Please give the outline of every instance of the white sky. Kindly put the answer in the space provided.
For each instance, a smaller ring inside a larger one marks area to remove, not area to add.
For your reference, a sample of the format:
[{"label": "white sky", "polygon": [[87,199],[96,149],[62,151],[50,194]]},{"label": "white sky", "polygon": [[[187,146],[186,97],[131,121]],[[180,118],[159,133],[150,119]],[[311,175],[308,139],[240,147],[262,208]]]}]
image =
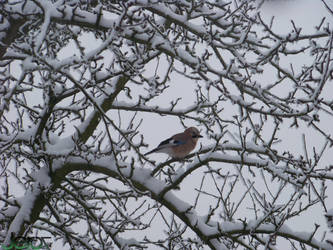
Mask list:
[{"label": "white sky", "polygon": [[[294,20],[296,25],[301,27],[310,33],[314,30],[314,26],[318,25],[323,16],[327,16],[333,26],[333,20],[332,15],[329,15],[320,0],[287,0],[276,1],[272,0],[266,2],[261,8],[262,15],[264,16],[265,20],[269,21],[271,16],[275,15],[275,31],[282,34],[288,32],[292,27],[290,20]],[[155,116],[153,118],[151,114],[142,114],[145,120],[140,130],[149,146],[149,150],[158,145],[160,141],[166,139],[171,135],[183,131],[178,119],[174,118]],[[168,107],[170,97],[175,96],[182,92],[182,102],[185,107],[194,101],[195,97],[192,91],[183,91],[188,86],[192,86],[192,83],[186,79],[179,78],[179,83],[168,90],[164,97],[159,99],[158,105]],[[323,215],[323,211],[314,211],[310,210],[309,215],[313,220],[305,221],[303,216],[293,220],[293,229],[296,231],[301,231],[305,228],[310,229],[314,222],[320,222],[324,227],[325,221]],[[182,188],[182,193],[183,199],[191,203],[197,194],[193,192],[193,185],[198,188],[201,178],[201,174],[199,171],[193,173],[190,178],[185,179]],[[279,136],[283,139],[282,148],[284,142],[290,147],[291,144],[295,152],[302,153],[301,134],[294,129],[287,129]],[[315,135],[308,131],[304,130],[310,149],[314,146],[323,145],[323,141],[322,137]],[[202,196],[201,200],[202,206],[198,208],[198,213],[206,214],[208,207],[204,201],[206,198]],[[321,162],[323,167],[333,162],[330,154],[326,154]],[[159,162],[166,160],[167,156],[159,154],[155,154],[150,157]],[[328,117],[321,117],[323,124],[327,123],[327,129],[331,129],[332,135],[333,131],[331,126],[332,122]],[[92,48],[97,45],[93,38],[87,37],[86,45]],[[210,144],[208,138],[205,138],[200,141],[203,145]],[[325,92],[329,94],[333,92],[333,88],[331,83],[330,89]],[[331,195],[327,204],[333,204],[333,198]],[[192,122],[185,122],[187,126],[197,125]],[[226,112],[223,114],[230,114],[231,118],[234,114],[230,108],[230,112]],[[226,166],[226,171],[234,167],[232,166]],[[55,245],[51,249],[58,249],[59,245]],[[293,63],[302,65],[303,61]],[[267,82],[271,79],[267,75]],[[284,125],[288,128],[288,123]],[[209,185],[205,187],[209,190]],[[333,153],[332,148],[329,152]],[[64,53],[68,56],[67,52]]]}]

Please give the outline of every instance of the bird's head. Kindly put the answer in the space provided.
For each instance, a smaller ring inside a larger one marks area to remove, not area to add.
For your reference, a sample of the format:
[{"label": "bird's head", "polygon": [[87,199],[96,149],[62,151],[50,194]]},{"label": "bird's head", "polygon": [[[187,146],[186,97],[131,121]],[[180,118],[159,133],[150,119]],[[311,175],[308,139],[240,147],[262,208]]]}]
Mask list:
[{"label": "bird's head", "polygon": [[191,134],[190,135],[194,140],[198,140],[196,139],[200,138],[204,136],[201,136],[199,131],[198,129],[194,127],[189,127],[191,128],[187,128],[185,131],[185,133]]}]

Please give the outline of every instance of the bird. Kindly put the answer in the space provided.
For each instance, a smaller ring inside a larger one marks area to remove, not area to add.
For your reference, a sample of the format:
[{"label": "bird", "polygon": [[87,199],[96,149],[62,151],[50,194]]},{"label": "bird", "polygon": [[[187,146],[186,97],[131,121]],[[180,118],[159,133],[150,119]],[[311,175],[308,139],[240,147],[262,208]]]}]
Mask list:
[{"label": "bird", "polygon": [[200,133],[198,129],[194,127],[189,127],[182,133],[178,133],[163,141],[154,149],[144,154],[146,156],[153,153],[165,153],[169,155],[171,157],[177,159],[182,159],[188,155],[195,147],[199,138],[204,137],[200,135]]}]

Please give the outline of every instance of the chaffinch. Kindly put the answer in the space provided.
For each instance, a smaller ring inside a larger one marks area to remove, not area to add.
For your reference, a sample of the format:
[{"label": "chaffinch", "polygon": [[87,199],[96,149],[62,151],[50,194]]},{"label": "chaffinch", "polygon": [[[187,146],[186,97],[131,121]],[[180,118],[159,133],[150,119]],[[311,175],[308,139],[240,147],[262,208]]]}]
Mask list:
[{"label": "chaffinch", "polygon": [[187,156],[195,147],[199,138],[202,137],[199,132],[195,127],[191,127],[186,129],[183,133],[179,133],[174,135],[171,137],[163,141],[154,149],[144,154],[144,155],[148,155],[152,153],[165,153],[172,157],[173,158],[181,159]]}]

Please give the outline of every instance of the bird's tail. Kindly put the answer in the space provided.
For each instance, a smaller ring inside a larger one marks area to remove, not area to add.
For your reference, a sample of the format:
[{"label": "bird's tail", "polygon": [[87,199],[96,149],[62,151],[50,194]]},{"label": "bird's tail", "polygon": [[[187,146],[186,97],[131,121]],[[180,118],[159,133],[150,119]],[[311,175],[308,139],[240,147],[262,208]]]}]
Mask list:
[{"label": "bird's tail", "polygon": [[144,154],[144,156],[146,156],[150,154],[158,151],[159,149],[160,148],[156,148]]}]

